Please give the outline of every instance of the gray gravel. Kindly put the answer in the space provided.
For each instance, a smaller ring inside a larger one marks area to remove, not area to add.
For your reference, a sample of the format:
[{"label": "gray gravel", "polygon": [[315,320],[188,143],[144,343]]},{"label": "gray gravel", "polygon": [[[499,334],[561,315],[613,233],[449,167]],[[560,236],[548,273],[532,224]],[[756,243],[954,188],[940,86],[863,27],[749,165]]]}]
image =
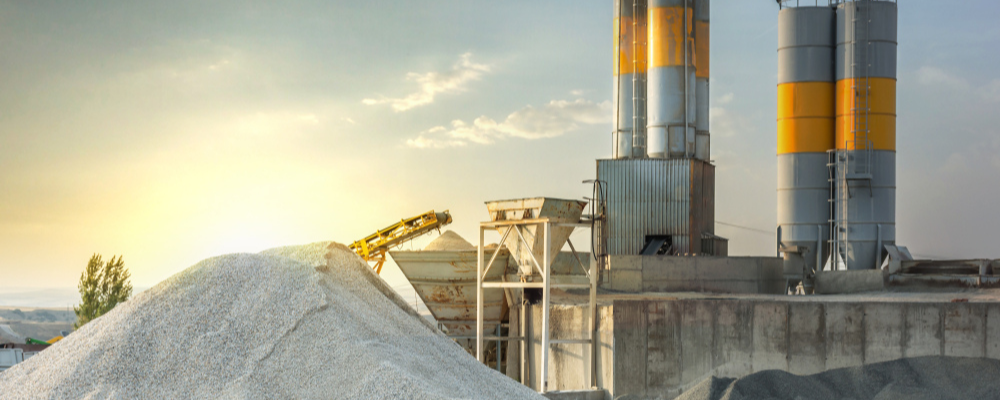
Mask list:
[{"label": "gray gravel", "polygon": [[207,259],[140,294],[26,362],[0,374],[0,397],[7,399],[339,399],[372,398],[415,399],[473,398],[542,399],[538,394],[478,362],[420,318],[366,264],[343,245],[320,243],[310,245],[269,250],[259,254],[234,254]]},{"label": "gray gravel", "polygon": [[853,400],[1000,399],[1000,361],[988,359],[951,357],[920,357],[867,365],[862,367],[842,368],[808,376],[800,376],[777,370],[762,371],[739,379],[713,377],[704,381],[681,396],[676,400],[739,400],[743,399],[770,400],[849,399]]}]

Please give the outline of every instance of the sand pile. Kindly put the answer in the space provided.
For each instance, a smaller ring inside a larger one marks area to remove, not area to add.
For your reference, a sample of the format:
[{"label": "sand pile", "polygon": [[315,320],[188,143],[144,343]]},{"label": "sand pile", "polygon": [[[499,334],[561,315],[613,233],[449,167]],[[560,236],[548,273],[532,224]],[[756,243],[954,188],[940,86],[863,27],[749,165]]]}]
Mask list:
[{"label": "sand pile", "polygon": [[478,362],[422,319],[385,285],[364,262],[342,245],[332,244],[327,267],[325,242],[301,247],[275,249],[258,254],[234,254],[204,260],[128,301],[28,361],[0,374],[0,391],[5,399],[275,399],[318,399],[402,398],[411,399],[478,398],[537,399],[541,396]]},{"label": "sand pile", "polygon": [[470,243],[459,235],[451,230],[448,230],[427,245],[424,249],[424,251],[459,251],[476,250],[476,246]]},{"label": "sand pile", "polygon": [[763,371],[739,379],[723,378],[710,378],[680,396],[676,400],[737,400],[742,399],[771,400],[843,399],[860,400],[1000,399],[1000,361],[987,359],[950,357],[921,357],[867,365],[862,367],[836,369],[809,376],[800,376],[777,370]]}]

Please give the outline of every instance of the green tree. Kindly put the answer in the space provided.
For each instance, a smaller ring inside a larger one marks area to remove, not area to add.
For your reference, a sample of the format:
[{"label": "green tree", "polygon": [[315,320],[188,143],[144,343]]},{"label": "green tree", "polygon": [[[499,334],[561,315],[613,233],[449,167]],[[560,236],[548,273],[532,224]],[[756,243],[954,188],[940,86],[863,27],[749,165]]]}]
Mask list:
[{"label": "green tree", "polygon": [[113,257],[108,262],[102,262],[102,255],[94,254],[90,259],[87,266],[81,275],[78,287],[81,297],[81,305],[73,307],[78,319],[73,328],[78,328],[108,312],[118,304],[127,300],[132,294],[132,287],[129,281],[131,275],[125,267],[121,256]]}]

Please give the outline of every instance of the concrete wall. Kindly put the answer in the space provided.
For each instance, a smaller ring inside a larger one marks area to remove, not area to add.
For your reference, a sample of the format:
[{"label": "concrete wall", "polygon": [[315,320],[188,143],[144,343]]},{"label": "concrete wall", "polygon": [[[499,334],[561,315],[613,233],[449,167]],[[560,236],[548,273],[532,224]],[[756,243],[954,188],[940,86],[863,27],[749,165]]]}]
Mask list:
[{"label": "concrete wall", "polygon": [[[642,398],[673,398],[710,376],[741,377],[761,370],[778,369],[805,375],[833,369],[910,357],[933,355],[1000,358],[1000,303],[960,303],[919,301],[832,301],[817,297],[762,296],[758,298],[719,298],[616,300],[599,309],[598,385],[606,390],[609,398],[629,394]],[[589,360],[583,345],[552,346],[549,373],[550,390],[567,390],[588,388],[585,381]],[[557,323],[553,325],[553,337],[572,337],[583,332],[583,307],[555,306],[552,314]],[[540,336],[533,335],[532,363],[537,366]],[[540,315],[540,309],[535,305],[532,315]],[[534,325],[540,326],[540,319],[533,318]]]},{"label": "concrete wall", "polygon": [[[561,391],[585,389],[591,388],[591,353],[589,344],[552,344],[549,353],[549,391]],[[550,339],[589,339],[589,325],[588,307],[584,306],[567,306],[555,305],[550,308]],[[525,307],[527,320],[526,332],[527,342],[526,360],[530,366],[525,385],[536,390],[540,390],[542,310],[540,305]],[[612,380],[614,354],[613,338],[613,321],[610,307],[598,307],[599,330],[597,348],[598,386],[603,386]]]},{"label": "concrete wall", "polygon": [[608,264],[610,272],[607,280],[601,283],[603,288],[627,292],[694,292],[783,294],[785,282],[783,274],[783,262],[780,258],[770,257],[695,257],[614,255],[609,257]]}]

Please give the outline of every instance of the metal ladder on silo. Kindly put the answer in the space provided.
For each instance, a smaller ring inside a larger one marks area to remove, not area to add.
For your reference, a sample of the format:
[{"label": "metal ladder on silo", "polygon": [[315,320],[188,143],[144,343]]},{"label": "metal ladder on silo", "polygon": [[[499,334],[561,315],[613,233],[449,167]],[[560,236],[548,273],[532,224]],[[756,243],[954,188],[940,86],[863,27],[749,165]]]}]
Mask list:
[{"label": "metal ladder on silo", "polygon": [[[857,182],[868,187],[868,194],[872,196],[872,143],[870,139],[870,117],[871,84],[869,67],[871,62],[870,21],[870,6],[858,7],[857,3],[867,3],[872,0],[859,0],[854,2],[856,9],[852,20],[853,46],[850,52],[852,76],[851,133],[849,139],[845,138],[845,149],[836,151],[835,160],[828,165],[836,168],[835,173],[831,174],[831,179],[836,179],[831,188],[835,191],[831,232],[831,247],[833,251],[832,268],[836,269],[841,262],[847,270],[850,239],[850,205],[852,182]],[[857,59],[859,51],[865,52],[860,63]],[[863,44],[858,41],[859,36],[866,38]],[[857,47],[864,46],[862,50]]]}]

